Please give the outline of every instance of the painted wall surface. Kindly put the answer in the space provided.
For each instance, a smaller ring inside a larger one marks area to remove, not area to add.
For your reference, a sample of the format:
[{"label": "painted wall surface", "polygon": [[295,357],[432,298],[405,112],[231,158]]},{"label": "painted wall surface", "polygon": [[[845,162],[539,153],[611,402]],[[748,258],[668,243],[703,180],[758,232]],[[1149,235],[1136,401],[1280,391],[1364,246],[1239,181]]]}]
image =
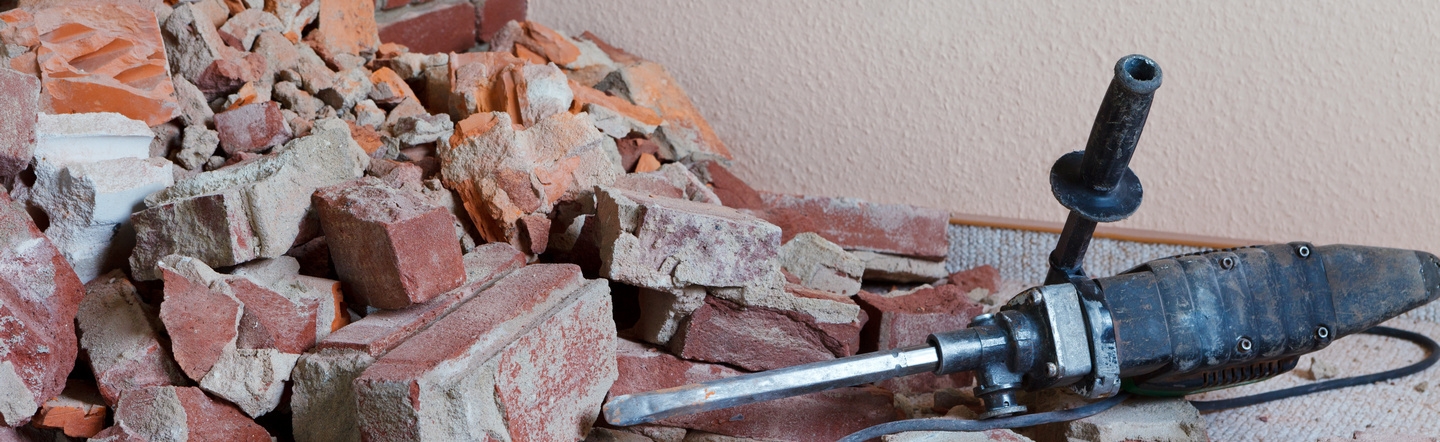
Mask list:
[{"label": "painted wall surface", "polygon": [[686,89],[737,157],[735,172],[760,189],[925,205],[958,212],[1026,219],[1063,221],[1065,213],[1049,194],[1047,170],[1061,153],[1082,149],[1116,59],[1130,53],[1144,53],[1161,63],[1165,77],[1132,166],[1145,184],[1145,201],[1138,214],[1116,226],[1225,237],[1380,245],[1440,251],[1440,3],[1351,0],[1326,2],[1142,1],[1087,2],[1028,0],[991,2],[928,0],[882,1],[792,0],[783,1],[531,0],[531,18],[568,33],[590,30],[617,46],[664,64]]}]

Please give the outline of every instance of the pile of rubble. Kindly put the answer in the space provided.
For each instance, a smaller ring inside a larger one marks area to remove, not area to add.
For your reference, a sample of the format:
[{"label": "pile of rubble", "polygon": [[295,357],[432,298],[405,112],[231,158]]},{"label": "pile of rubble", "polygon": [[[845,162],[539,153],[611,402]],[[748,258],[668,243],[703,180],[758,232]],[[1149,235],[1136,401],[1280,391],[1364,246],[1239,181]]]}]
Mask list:
[{"label": "pile of rubble", "polygon": [[592,34],[568,36],[531,21],[511,21],[517,1],[373,2],[369,0],[26,0],[0,16],[0,95],[7,104],[0,127],[0,281],[0,320],[7,330],[0,351],[0,418],[10,434],[119,441],[284,440],[831,440],[867,426],[909,416],[974,413],[969,375],[918,376],[618,429],[596,420],[606,397],[911,345],[935,331],[959,328],[996,302],[999,275],[991,267],[946,274],[946,212],[839,198],[791,196],[754,190],[726,169],[732,154],[663,66],[610,46]]}]

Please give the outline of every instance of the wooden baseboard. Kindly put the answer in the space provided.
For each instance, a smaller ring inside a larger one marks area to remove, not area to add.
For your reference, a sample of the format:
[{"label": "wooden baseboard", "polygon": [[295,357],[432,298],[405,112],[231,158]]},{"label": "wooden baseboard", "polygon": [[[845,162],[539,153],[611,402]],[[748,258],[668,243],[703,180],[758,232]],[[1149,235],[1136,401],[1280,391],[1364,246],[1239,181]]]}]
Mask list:
[{"label": "wooden baseboard", "polygon": [[[1102,224],[1096,228],[1095,237],[1146,243],[1170,244],[1219,249],[1238,247],[1260,244],[1268,244],[1274,241],[1263,241],[1216,237],[1107,226]],[[1060,234],[1064,226],[1063,222],[1036,221],[978,215],[952,213],[950,223],[954,224],[1009,229],[1037,231]]]}]

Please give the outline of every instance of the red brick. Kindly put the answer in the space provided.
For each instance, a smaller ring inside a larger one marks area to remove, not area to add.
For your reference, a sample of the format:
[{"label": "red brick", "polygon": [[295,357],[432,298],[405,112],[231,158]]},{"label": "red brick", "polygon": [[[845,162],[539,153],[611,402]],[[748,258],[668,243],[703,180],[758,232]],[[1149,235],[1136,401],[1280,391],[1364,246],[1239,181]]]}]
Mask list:
[{"label": "red brick", "polygon": [[525,266],[525,256],[506,243],[491,243],[479,247],[465,256],[466,270],[471,274],[464,285],[424,303],[397,310],[384,310],[375,312],[333,333],[317,344],[317,349],[351,349],[361,351],[375,357],[381,356],[410,336],[474,295],[478,289],[511,272]]},{"label": "red brick", "polygon": [[199,380],[209,373],[224,352],[237,338],[243,305],[234,295],[211,289],[206,280],[190,271],[190,263],[179,263],[184,268],[174,268],[164,264],[159,267],[164,281],[165,301],[161,303],[160,316],[171,339],[175,360],[190,379]]},{"label": "red brick", "polygon": [[[862,291],[856,298],[871,319],[863,329],[861,346],[863,351],[881,351],[911,346],[925,343],[930,334],[966,328],[974,316],[983,312],[983,306],[971,302],[967,296],[968,292],[979,287],[967,285],[948,284],[937,287],[921,289],[909,294],[887,296]],[[965,388],[971,384],[972,376],[969,372],[942,376],[926,373],[882,381],[879,385],[892,391],[905,394],[918,394],[944,388]]]},{"label": "red brick", "polygon": [[374,0],[315,0],[320,2],[318,21],[318,28],[310,32],[306,39],[313,42],[312,47],[332,66],[336,65],[335,60],[342,54],[357,55],[376,52],[380,44],[374,10]]},{"label": "red brick", "polygon": [[763,371],[854,355],[864,317],[850,324],[820,324],[814,317],[804,313],[763,307],[746,306],[714,297],[706,297],[704,306],[694,312],[671,341],[672,352],[683,358],[731,365],[753,371]]},{"label": "red brick", "polygon": [[425,196],[392,188],[371,177],[319,189],[312,198],[327,239],[338,275],[345,284],[345,291],[367,305],[379,308],[396,309],[423,302],[461,285],[466,280],[459,242],[454,233],[454,218],[447,209],[434,205]]},{"label": "red brick", "polygon": [[[720,198],[721,203],[728,207],[740,209],[764,209],[766,205],[759,192],[737,177],[717,161],[707,161],[695,162],[691,167],[693,172],[711,186],[711,190]],[[795,235],[787,233],[785,238],[791,238]]]},{"label": "red brick", "polygon": [[852,198],[839,198],[761,193],[765,209],[751,211],[756,215],[781,227],[787,242],[796,235],[805,232],[814,232],[847,250],[859,250],[891,254],[937,261],[943,260],[948,252],[947,228],[949,217],[945,211],[908,205],[871,203]]},{"label": "red brick", "polygon": [[52,6],[34,9],[34,30],[39,36],[36,60],[53,113],[117,112],[153,127],[177,117],[180,111],[165,54],[166,49],[154,11],[134,2],[51,2]]},{"label": "red brick", "polygon": [[0,179],[14,177],[29,166],[34,152],[36,134],[35,129],[39,107],[40,81],[34,76],[7,69],[0,69],[0,98],[6,105],[0,108]]},{"label": "red brick", "polygon": [[[419,440],[422,436],[443,440],[465,438],[465,434],[508,433],[513,440],[580,440],[598,413],[599,405],[615,376],[614,356],[615,336],[608,287],[605,281],[584,280],[578,267],[567,265],[531,265],[509,275],[384,356],[355,381],[361,429],[367,440]],[[459,406],[487,419],[468,419],[448,413]]]},{"label": "red brick", "polygon": [[[861,429],[896,419],[898,415],[894,408],[892,395],[884,390],[871,387],[850,387],[685,416],[672,417],[658,421],[658,425],[681,427],[737,437],[794,441],[834,441]],[[637,343],[621,340],[616,352],[619,377],[610,391],[610,397],[654,390],[736,376],[744,373],[721,365],[689,362]]]},{"label": "red brick", "polygon": [[125,395],[115,413],[116,427],[124,427],[127,432],[153,441],[170,439],[176,431],[187,436],[189,440],[204,441],[267,442],[272,439],[266,430],[233,406],[210,398],[198,388],[165,386],[140,389]]},{"label": "red brick", "polygon": [[263,54],[251,53],[238,59],[228,58],[215,60],[211,65],[204,69],[194,83],[206,96],[207,100],[212,100],[239,91],[245,84],[259,80],[267,71],[268,62]]},{"label": "red brick", "polygon": [[528,9],[528,0],[487,0],[484,4],[482,12],[480,16],[479,39],[483,41],[490,41],[495,35],[501,29],[510,21],[522,22],[526,20]]},{"label": "red brick", "polygon": [[38,406],[61,392],[77,356],[77,344],[74,321],[84,290],[78,276],[50,240],[41,233],[27,214],[6,195],[0,195],[0,316],[5,338],[0,359],[0,375],[23,384],[25,391],[6,396],[12,402],[4,404],[9,410],[23,410],[24,415],[2,415],[5,426],[15,426],[29,419]]},{"label": "red brick", "polygon": [[159,341],[159,320],[143,303],[135,287],[120,270],[116,270],[92,281],[86,285],[87,294],[81,304],[76,318],[81,334],[80,345],[85,350],[91,371],[95,376],[99,391],[107,404],[115,405],[124,391],[144,387],[183,384],[186,380],[168,351]]},{"label": "red brick", "polygon": [[273,101],[245,105],[238,108],[215,115],[215,126],[219,134],[221,146],[226,154],[231,155],[241,152],[259,152],[282,144],[293,138],[293,133],[287,122],[279,104]]},{"label": "red brick", "polygon": [[420,305],[398,310],[377,311],[329,336],[319,343],[314,352],[301,357],[292,375],[292,424],[298,440],[358,440],[361,436],[356,426],[356,404],[351,382],[379,357],[454,308],[463,304],[483,288],[525,264],[525,256],[506,243],[492,243],[478,247],[465,256],[467,281],[463,286]]},{"label": "red brick", "polygon": [[452,3],[434,2],[421,6],[417,6],[398,11],[381,14],[377,17],[380,41],[384,43],[396,43],[406,46],[413,52],[425,54],[457,52],[465,52],[476,44],[476,23],[474,6],[467,2]]},{"label": "red brick", "polygon": [[659,146],[649,139],[641,137],[627,138],[618,140],[616,144],[622,158],[622,166],[628,172],[633,172],[641,156],[646,154],[655,155],[659,155]]}]

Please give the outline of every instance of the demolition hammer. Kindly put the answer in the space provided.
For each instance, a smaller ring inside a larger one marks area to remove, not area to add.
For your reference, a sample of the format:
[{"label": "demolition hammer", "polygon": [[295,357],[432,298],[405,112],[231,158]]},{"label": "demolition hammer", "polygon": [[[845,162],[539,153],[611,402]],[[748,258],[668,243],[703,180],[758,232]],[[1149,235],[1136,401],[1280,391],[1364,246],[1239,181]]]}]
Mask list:
[{"label": "demolition hammer", "polygon": [[[1202,410],[1232,408],[1317,391],[1380,381],[1425,370],[1440,357],[1440,348],[1425,335],[1375,325],[1440,297],[1440,258],[1427,252],[1348,245],[1317,246],[1299,242],[1211,251],[1153,260],[1113,277],[1089,278],[1081,266],[1097,223],[1123,220],[1138,208],[1142,198],[1141,182],[1128,166],[1163,74],[1158,64],[1143,55],[1131,55],[1118,60],[1085,149],[1062,156],[1050,170],[1052,193],[1071,212],[1049,261],[1050,270],[1044,285],[1021,292],[995,313],[976,316],[966,329],[931,334],[925,344],[612,398],[602,410],[608,423],[622,426],[928,372],[940,375],[973,370],[977,383],[973,390],[986,409],[979,420],[936,418],[892,422],[861,431],[845,439],[860,441],[896,432],[928,430],[969,431],[1022,427],[1087,417],[1122,402],[1127,395],[1180,396],[1262,381],[1293,369],[1301,355],[1323,349],[1337,339],[1359,332],[1401,338],[1421,345],[1430,355],[1410,366],[1371,375],[1323,382],[1233,400],[1195,403]],[[1017,391],[1067,387],[1090,399],[1110,398],[1071,410],[1032,414],[1017,399]]]}]

